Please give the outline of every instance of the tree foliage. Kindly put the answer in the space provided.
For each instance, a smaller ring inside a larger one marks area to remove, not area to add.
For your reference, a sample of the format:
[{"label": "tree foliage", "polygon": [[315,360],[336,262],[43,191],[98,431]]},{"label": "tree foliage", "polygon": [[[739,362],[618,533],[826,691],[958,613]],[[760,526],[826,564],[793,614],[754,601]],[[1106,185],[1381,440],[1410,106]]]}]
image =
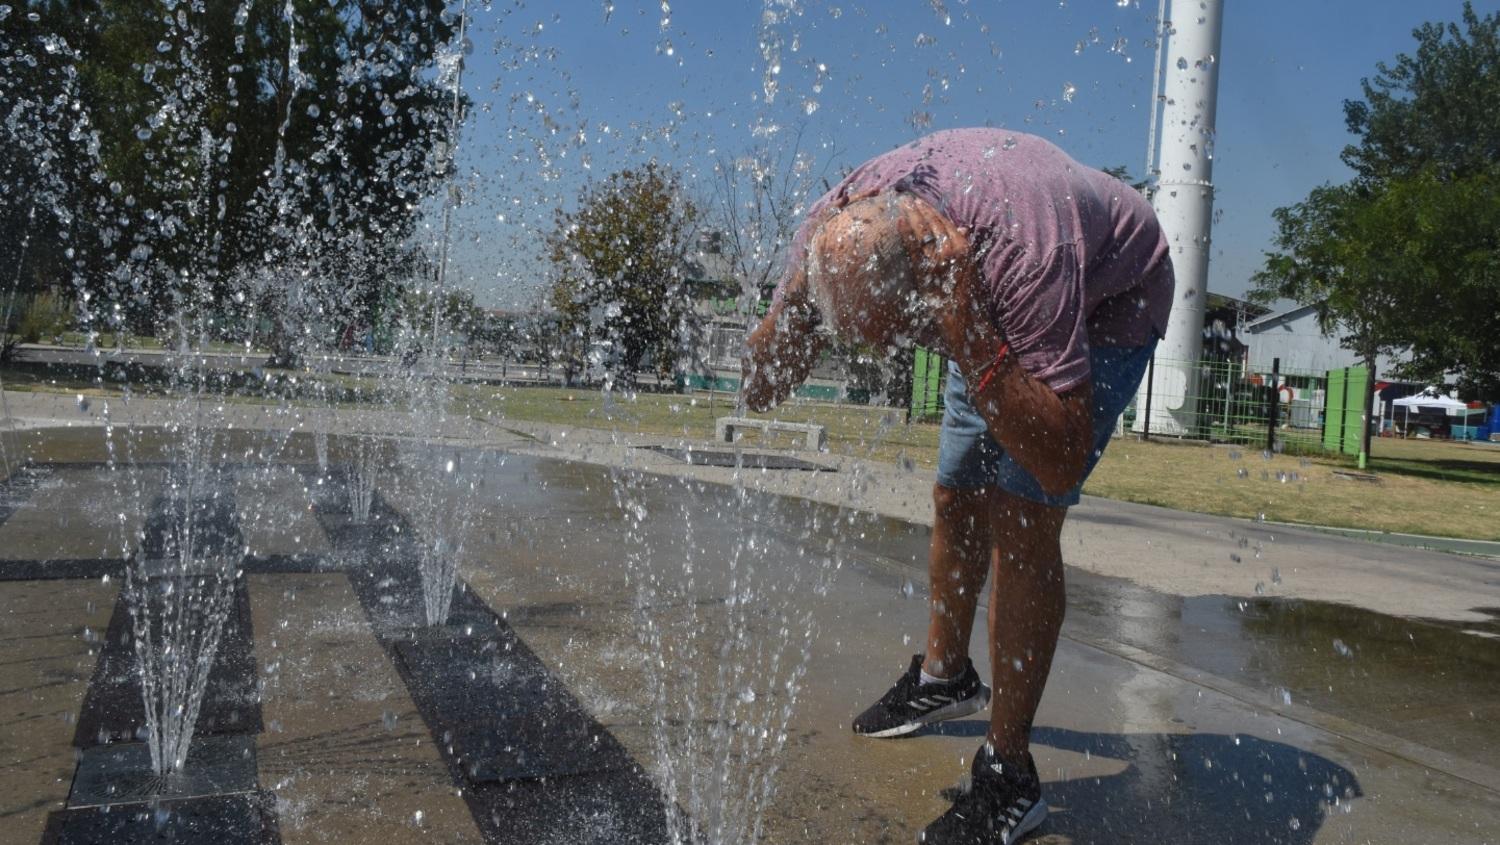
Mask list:
[{"label": "tree foliage", "polygon": [[737,156],[721,155],[714,164],[710,218],[714,231],[720,236],[722,253],[730,271],[742,289],[742,310],[752,316],[759,301],[768,298],[779,278],[789,246],[807,206],[827,188],[828,165],[837,155],[837,149],[823,151],[823,163],[819,166],[814,155],[803,149],[803,129],[799,127],[786,144],[761,143]]},{"label": "tree foliage", "polygon": [[672,170],[652,162],[642,167],[617,171],[601,183],[586,186],[574,211],[557,210],[554,231],[547,240],[547,254],[556,274],[550,293],[551,304],[562,317],[563,329],[573,345],[564,358],[576,367],[591,351],[602,359],[596,362],[629,384],[643,365],[649,364],[660,377],[674,375],[682,350],[683,327],[692,302],[683,280],[683,264],[700,211],[684,195],[680,177]]},{"label": "tree foliage", "polygon": [[1344,102],[1346,126],[1359,140],[1345,148],[1341,158],[1357,173],[1360,183],[1378,185],[1392,178],[1413,177],[1425,171],[1440,178],[1460,177],[1487,170],[1500,159],[1500,13],[1480,17],[1466,1],[1460,23],[1426,23],[1412,32],[1417,44],[1415,53],[1398,55],[1392,63],[1378,63],[1375,76],[1361,81],[1363,98]]},{"label": "tree foliage", "polygon": [[1253,279],[1252,297],[1264,301],[1287,299],[1316,306],[1326,331],[1339,332],[1343,343],[1371,363],[1379,352],[1400,351],[1410,354],[1405,376],[1432,380],[1455,372],[1471,394],[1500,395],[1500,193],[1500,13],[1481,17],[1466,3],[1462,25],[1429,23],[1415,30],[1416,51],[1379,65],[1376,77],[1362,81],[1364,99],[1345,103],[1346,124],[1359,138],[1342,155],[1356,175],[1348,184],[1316,187],[1303,202],[1273,212],[1279,229],[1263,268]]},{"label": "tree foliage", "polygon": [[183,307],[282,309],[295,299],[329,318],[363,321],[386,295],[380,282],[415,266],[408,242],[423,201],[446,175],[451,95],[437,66],[455,27],[441,0],[293,0],[289,3],[143,2],[139,0],[34,0],[0,21],[0,63],[11,81],[0,109],[0,177],[5,180],[0,240],[14,255],[22,229],[32,233],[23,276],[31,286],[68,284],[120,310],[96,316],[125,319],[141,331]]}]

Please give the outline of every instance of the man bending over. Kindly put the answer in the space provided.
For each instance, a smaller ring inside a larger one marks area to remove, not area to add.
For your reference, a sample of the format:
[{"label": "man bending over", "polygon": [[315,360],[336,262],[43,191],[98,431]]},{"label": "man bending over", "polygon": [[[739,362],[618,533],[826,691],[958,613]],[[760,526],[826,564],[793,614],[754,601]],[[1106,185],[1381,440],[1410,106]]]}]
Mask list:
[{"label": "man bending over", "polygon": [[[936,133],[864,163],[812,207],[793,243],[787,269],[769,312],[748,338],[743,398],[757,412],[781,402],[808,376],[827,334],[888,349],[913,341],[950,357],[940,442],[929,569],[930,615],[926,647],[889,691],[853,721],[856,734],[892,738],[991,706],[988,736],[972,762],[972,787],[919,838],[925,843],[1012,843],[1044,821],[1046,812],[1028,738],[1050,667],[1066,606],[1059,530],[1131,397],[1166,326],[1174,284],[1168,246],[1149,203],[1128,185],[1083,165],[1043,139],[1005,130],[963,129]],[[967,655],[979,595],[990,572],[989,641],[993,701]]]}]

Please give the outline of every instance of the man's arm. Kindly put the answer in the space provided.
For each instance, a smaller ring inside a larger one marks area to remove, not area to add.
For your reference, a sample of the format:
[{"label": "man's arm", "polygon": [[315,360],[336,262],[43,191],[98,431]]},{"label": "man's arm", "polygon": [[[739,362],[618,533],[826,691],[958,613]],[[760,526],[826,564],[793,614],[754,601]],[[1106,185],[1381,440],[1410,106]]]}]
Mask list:
[{"label": "man's arm", "polygon": [[[1006,355],[996,363],[995,356],[1004,343],[999,332],[986,322],[977,329],[966,333],[972,339],[959,345],[953,356],[971,389],[971,399],[997,443],[1038,481],[1048,495],[1061,495],[1076,486],[1082,478],[1093,442],[1091,385],[1087,381],[1060,394],[1025,372],[1013,355]],[[983,373],[993,366],[994,372],[976,396]]]},{"label": "man's arm", "polygon": [[796,386],[806,380],[822,349],[822,337],[817,333],[818,317],[809,295],[805,270],[799,266],[783,288],[781,297],[772,305],[764,319],[749,335],[743,369],[742,396],[749,410],[762,412],[783,402]]},{"label": "man's arm", "polygon": [[996,441],[1052,495],[1060,495],[1080,483],[1093,441],[1091,385],[1084,383],[1060,394],[1025,372],[1013,355],[997,356],[1006,343],[1002,332],[992,322],[981,297],[981,283],[966,234],[927,202],[904,202],[902,224],[909,251],[923,272],[923,288],[929,297],[928,310],[935,318],[923,335],[957,362],[971,391],[971,399]]}]

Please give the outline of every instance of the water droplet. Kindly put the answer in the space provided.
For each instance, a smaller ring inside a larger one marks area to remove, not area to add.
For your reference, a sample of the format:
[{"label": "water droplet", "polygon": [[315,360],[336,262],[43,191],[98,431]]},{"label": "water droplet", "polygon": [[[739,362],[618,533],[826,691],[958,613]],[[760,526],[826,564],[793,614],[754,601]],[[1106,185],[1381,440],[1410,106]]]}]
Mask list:
[{"label": "water droplet", "polygon": [[1072,102],[1076,94],[1077,90],[1076,86],[1070,82],[1065,82],[1063,87],[1062,96],[1064,101],[1068,102]]}]

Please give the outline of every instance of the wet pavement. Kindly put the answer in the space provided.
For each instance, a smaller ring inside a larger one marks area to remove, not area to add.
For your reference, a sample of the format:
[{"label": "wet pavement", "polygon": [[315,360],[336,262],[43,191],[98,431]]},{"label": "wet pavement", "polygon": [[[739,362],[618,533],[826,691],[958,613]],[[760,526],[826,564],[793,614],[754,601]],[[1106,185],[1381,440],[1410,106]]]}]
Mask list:
[{"label": "wet pavement", "polygon": [[[621,841],[623,801],[650,807],[639,784],[659,784],[676,810],[730,830],[763,829],[763,841],[907,842],[947,805],[941,793],[961,778],[986,726],[973,717],[909,739],[876,742],[851,736],[848,721],[892,681],[922,638],[927,528],[911,522],[713,483],[449,445],[453,455],[484,466],[473,529],[461,560],[459,613],[503,628],[502,651],[531,655],[561,696],[604,730],[597,740],[625,755],[603,777],[560,758],[544,790],[505,804],[536,771],[498,787],[452,762],[456,735],[429,698],[434,675],[414,667],[391,610],[407,600],[399,573],[372,578],[373,567],[400,565],[378,545],[351,543],[327,504],[349,452],[333,438],[333,474],[317,472],[310,438],[244,430],[223,436],[218,453],[237,465],[232,498],[250,556],[242,585],[254,696],[257,789],[269,796],[279,842],[509,842],[507,818],[551,812],[573,841]],[[1033,739],[1052,815],[1035,842],[1494,842],[1500,826],[1500,641],[1494,620],[1424,621],[1337,604],[1272,596],[1178,595],[1070,567],[1069,617]],[[0,511],[0,745],[0,842],[36,842],[68,802],[77,744],[110,627],[121,569],[176,452],[155,433],[124,433],[134,464],[112,466],[101,428],[28,432],[25,447],[37,464],[6,486]],[[393,447],[378,492],[389,531],[421,532],[412,484]],[[515,720],[494,731],[521,738],[542,711],[520,700],[482,712]]]}]

